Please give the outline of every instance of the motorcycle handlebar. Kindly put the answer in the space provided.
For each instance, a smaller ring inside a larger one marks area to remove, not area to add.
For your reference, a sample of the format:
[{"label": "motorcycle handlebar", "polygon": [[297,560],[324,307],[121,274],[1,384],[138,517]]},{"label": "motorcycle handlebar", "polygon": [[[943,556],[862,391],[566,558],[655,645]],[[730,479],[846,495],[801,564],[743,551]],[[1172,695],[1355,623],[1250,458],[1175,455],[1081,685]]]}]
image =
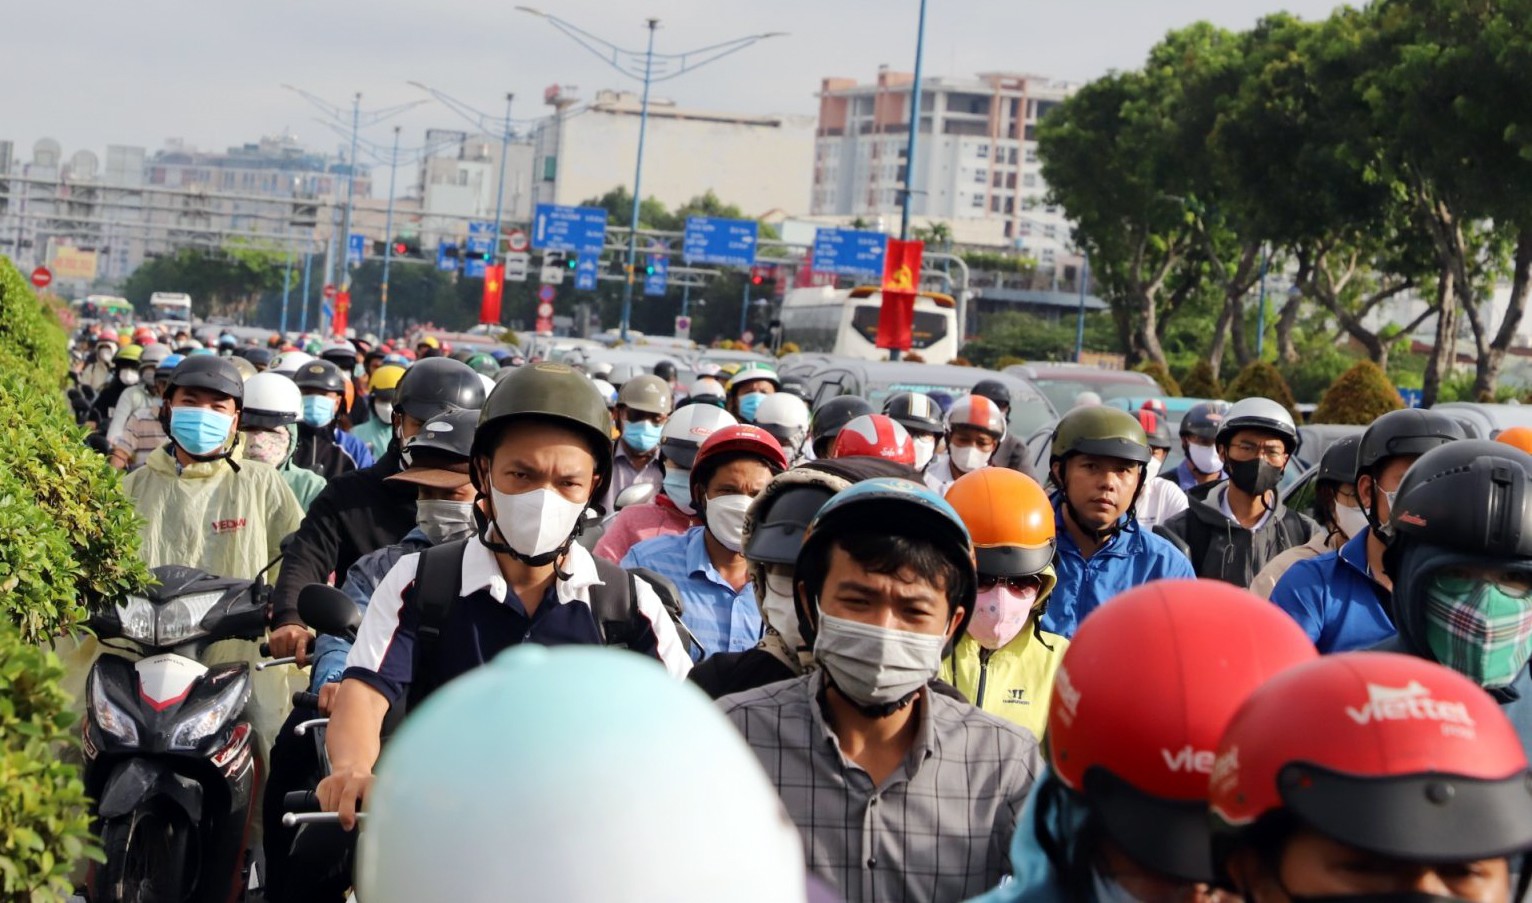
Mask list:
[{"label": "motorcycle handlebar", "polygon": [[283,810],[289,812],[312,812],[320,810],[320,804],[316,792],[311,791],[294,791],[285,793],[283,799]]}]

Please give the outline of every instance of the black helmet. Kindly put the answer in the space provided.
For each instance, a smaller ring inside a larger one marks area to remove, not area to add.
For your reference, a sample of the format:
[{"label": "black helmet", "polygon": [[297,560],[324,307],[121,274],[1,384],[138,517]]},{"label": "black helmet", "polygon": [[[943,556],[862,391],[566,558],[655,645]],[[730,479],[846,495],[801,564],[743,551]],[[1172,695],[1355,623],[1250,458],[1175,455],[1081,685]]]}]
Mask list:
[{"label": "black helmet", "polygon": [[425,452],[437,458],[449,458],[467,461],[470,457],[480,413],[472,409],[454,408],[445,411],[427,421],[417,433],[403,443],[403,448],[412,454],[412,466],[419,462],[418,453]]},{"label": "black helmet", "polygon": [[1327,481],[1343,484],[1355,484],[1357,476],[1357,453],[1361,440],[1361,434],[1342,437],[1326,448],[1319,462],[1316,479],[1320,481]]},{"label": "black helmet", "polygon": [[397,411],[422,422],[426,421],[451,408],[478,410],[483,407],[485,400],[484,385],[478,374],[465,364],[445,358],[433,357],[419,361],[408,368],[395,390],[394,406]]},{"label": "black helmet", "polygon": [[1145,464],[1151,459],[1151,452],[1148,437],[1138,419],[1121,409],[1099,405],[1078,408],[1066,414],[1056,425],[1051,444],[1051,460],[1057,461],[1075,454],[1089,454],[1113,457]]},{"label": "black helmet", "polygon": [[1296,451],[1301,441],[1292,416],[1286,407],[1275,401],[1264,397],[1250,397],[1242,399],[1229,407],[1217,431],[1215,441],[1221,445],[1228,444],[1235,432],[1245,429],[1256,429],[1277,434],[1281,437],[1289,454]]},{"label": "black helmet", "polygon": [[237,367],[227,358],[210,355],[197,355],[183,359],[171,372],[165,395],[168,400],[177,388],[202,388],[229,396],[235,400],[237,408],[243,408],[244,382]]},{"label": "black helmet", "polygon": [[[489,455],[502,429],[516,419],[531,418],[555,422],[587,437],[596,462],[597,494],[609,484],[613,463],[612,418],[600,393],[589,379],[564,363],[543,362],[515,369],[497,385],[483,405],[473,446],[473,456]],[[476,468],[473,474],[476,488],[482,492],[484,487],[478,485],[479,475]]]},{"label": "black helmet", "polygon": [[308,362],[301,366],[293,378],[298,387],[305,390],[314,389],[322,391],[344,394],[347,386],[346,376],[337,365],[328,360],[321,359]]},{"label": "black helmet", "polygon": [[811,446],[818,457],[828,457],[828,447],[822,455],[820,451],[822,442],[829,443],[851,419],[863,415],[875,413],[870,403],[859,396],[838,396],[824,402],[813,411],[810,426]]},{"label": "black helmet", "polygon": [[1388,458],[1407,455],[1420,455],[1453,441],[1467,438],[1464,429],[1457,420],[1445,414],[1423,409],[1402,409],[1383,414],[1374,420],[1362,434],[1357,453],[1356,472],[1358,476],[1372,471],[1374,467]]},{"label": "black helmet", "polygon": [[1211,442],[1216,439],[1220,425],[1230,409],[1230,403],[1220,400],[1212,400],[1193,405],[1187,412],[1180,424],[1179,434],[1182,438],[1193,437]]},{"label": "black helmet", "polygon": [[245,358],[260,371],[268,370],[274,354],[270,349],[256,346],[244,346],[235,353]]},{"label": "black helmet", "polygon": [[947,430],[941,408],[926,394],[911,392],[902,392],[891,395],[885,402],[882,413],[912,432],[921,432],[933,434],[942,434]]},{"label": "black helmet", "polygon": [[460,349],[453,352],[449,357],[452,360],[466,364],[473,356],[475,352],[469,349]]},{"label": "black helmet", "polygon": [[807,383],[803,379],[796,377],[782,377],[778,392],[795,396],[806,402],[810,399]]},{"label": "black helmet", "polygon": [[986,398],[1007,409],[1011,406],[1010,388],[1004,383],[995,379],[983,379],[976,383],[970,391],[970,394]]},{"label": "black helmet", "polygon": [[668,382],[672,382],[678,379],[678,371],[675,363],[668,360],[662,360],[655,364],[653,371],[653,375],[665,380]]}]

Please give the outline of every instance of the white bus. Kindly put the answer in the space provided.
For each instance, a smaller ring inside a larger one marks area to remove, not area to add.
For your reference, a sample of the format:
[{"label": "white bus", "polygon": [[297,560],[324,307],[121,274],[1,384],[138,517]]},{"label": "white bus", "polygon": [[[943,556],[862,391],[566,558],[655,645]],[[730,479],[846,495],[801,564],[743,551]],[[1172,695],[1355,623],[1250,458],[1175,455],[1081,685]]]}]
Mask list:
[{"label": "white bus", "polygon": [[173,292],[156,292],[151,294],[150,301],[151,310],[157,322],[171,327],[190,328],[192,321],[192,299],[188,294]]},{"label": "white bus", "polygon": [[[818,352],[866,360],[887,360],[890,352],[875,345],[883,294],[877,286],[866,286],[839,290],[823,286],[789,291],[784,298],[780,318],[783,342],[793,342],[804,352]],[[957,326],[955,301],[950,295],[923,291],[916,297],[912,331],[912,351],[928,362],[945,364],[958,356],[960,339]]]}]

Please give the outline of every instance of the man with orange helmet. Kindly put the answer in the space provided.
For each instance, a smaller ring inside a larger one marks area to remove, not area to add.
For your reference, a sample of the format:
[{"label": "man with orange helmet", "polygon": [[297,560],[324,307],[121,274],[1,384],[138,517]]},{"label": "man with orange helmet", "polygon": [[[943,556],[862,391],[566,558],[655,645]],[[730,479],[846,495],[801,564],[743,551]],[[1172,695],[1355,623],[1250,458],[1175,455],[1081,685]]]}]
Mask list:
[{"label": "man with orange helmet", "polygon": [[1522,899],[1529,879],[1526,854],[1532,847],[1532,772],[1515,731],[1493,701],[1469,680],[1442,666],[1398,654],[1360,652],[1337,655],[1291,668],[1252,693],[1224,731],[1211,772],[1209,802],[1213,824],[1214,867],[1248,903],[1300,901],[1481,901],[1493,903]]},{"label": "man with orange helmet", "polygon": [[1318,657],[1302,631],[1270,604],[1230,584],[1208,580],[1157,581],[1123,593],[1083,622],[1055,675],[1048,721],[1049,772],[1035,787],[1020,818],[1011,849],[1012,879],[981,899],[983,903],[1212,900],[1214,879],[1207,812],[1208,782],[1220,736],[1248,695],[1282,670]]},{"label": "man with orange helmet", "polygon": [[962,476],[949,488],[945,498],[966,524],[975,546],[978,590],[974,614],[963,637],[944,660],[942,676],[977,706],[1043,737],[1054,674],[1069,642],[1064,637],[1042,631],[1039,622],[1057,578],[1052,564],[1056,545],[1053,506],[1043,488],[1028,476],[1006,468],[990,467]]},{"label": "man with orange helmet", "polygon": [[836,436],[831,452],[830,458],[874,457],[915,467],[916,453],[913,439],[904,427],[889,417],[879,414],[868,414],[853,418]]},{"label": "man with orange helmet", "polygon": [[1495,436],[1495,441],[1510,445],[1532,455],[1532,428],[1517,426],[1502,431]]},{"label": "man with orange helmet", "polygon": [[925,483],[940,495],[960,476],[987,467],[1006,434],[1007,426],[1004,411],[992,400],[983,396],[970,394],[954,402],[947,416],[946,452],[935,457],[924,472]]}]

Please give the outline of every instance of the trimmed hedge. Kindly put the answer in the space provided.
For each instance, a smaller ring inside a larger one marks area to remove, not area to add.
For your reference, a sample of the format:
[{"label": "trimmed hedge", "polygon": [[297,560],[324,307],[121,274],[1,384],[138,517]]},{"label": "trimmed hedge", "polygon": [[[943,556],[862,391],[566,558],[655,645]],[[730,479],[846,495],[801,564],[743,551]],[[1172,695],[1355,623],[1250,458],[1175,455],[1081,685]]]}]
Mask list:
[{"label": "trimmed hedge", "polygon": [[1367,425],[1383,413],[1404,408],[1403,400],[1383,370],[1370,360],[1362,360],[1340,375],[1325,392],[1311,420],[1316,423]]},{"label": "trimmed hedge", "polygon": [[1159,386],[1163,394],[1168,397],[1179,397],[1183,395],[1182,389],[1166,366],[1156,361],[1148,360],[1133,368],[1138,372],[1144,373],[1151,376]]},{"label": "trimmed hedge", "polygon": [[1216,399],[1224,398],[1224,389],[1215,375],[1210,363],[1206,360],[1198,360],[1189,373],[1179,381],[1184,397]]},{"label": "trimmed hedge", "polygon": [[1296,409],[1296,401],[1284,378],[1273,364],[1262,361],[1255,361],[1246,366],[1226,388],[1230,401],[1236,401],[1246,398],[1257,397],[1268,398],[1286,407],[1295,422],[1302,422]]}]

